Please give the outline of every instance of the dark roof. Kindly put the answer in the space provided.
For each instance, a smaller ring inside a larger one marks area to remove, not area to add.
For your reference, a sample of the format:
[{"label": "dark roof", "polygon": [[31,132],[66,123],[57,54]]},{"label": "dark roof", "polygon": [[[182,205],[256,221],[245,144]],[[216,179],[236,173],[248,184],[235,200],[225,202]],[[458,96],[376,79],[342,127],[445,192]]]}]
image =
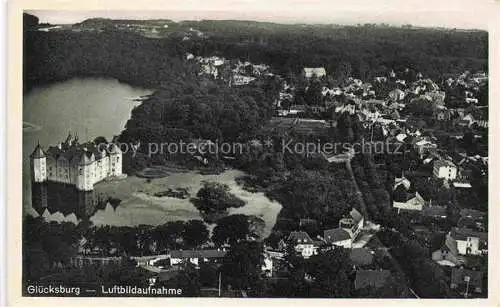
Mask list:
[{"label": "dark roof", "polygon": [[350,258],[353,263],[353,264],[361,266],[362,265],[368,265],[372,264],[374,258],[372,254],[370,249],[366,248],[352,248],[350,252]]},{"label": "dark roof", "polygon": [[356,223],[360,222],[363,218],[363,217],[359,211],[354,208],[353,208],[350,213],[350,215]]},{"label": "dark roof", "polygon": [[351,239],[350,235],[347,231],[342,228],[336,228],[334,229],[325,230],[324,233],[324,238],[327,243],[332,243],[346,240]]},{"label": "dark roof", "polygon": [[439,160],[434,161],[434,167],[455,167],[456,169],[456,165],[453,162],[448,160],[441,159]]},{"label": "dark roof", "polygon": [[456,285],[465,284],[468,282],[466,280],[468,276],[469,281],[469,285],[473,287],[477,287],[482,288],[483,276],[483,272],[479,271],[475,271],[467,269],[459,268],[454,268],[452,269],[451,278],[451,283]]},{"label": "dark roof", "polygon": [[479,232],[469,228],[463,228],[453,227],[451,233],[451,237],[455,239],[455,240],[459,240],[462,241],[467,240],[467,237],[477,237],[482,241],[487,241],[488,237],[488,233],[484,232]]},{"label": "dark roof", "polygon": [[299,243],[308,243],[312,244],[313,242],[313,241],[307,233],[303,231],[292,231],[289,236],[288,239],[289,242],[292,242],[296,244]]},{"label": "dark roof", "polygon": [[47,151],[47,156],[51,157],[57,160],[62,157],[70,162],[74,162],[83,164],[87,164],[92,162],[92,155],[97,160],[101,159],[105,154],[112,154],[119,151],[119,148],[115,145],[110,143],[108,146],[104,146],[98,147],[98,145],[92,142],[90,142],[79,144],[76,140],[70,143],[67,142],[63,143],[59,146],[50,146]]},{"label": "dark roof", "polygon": [[174,250],[170,252],[170,257],[173,258],[187,259],[190,258],[222,258],[226,255],[227,251],[218,250],[212,249],[214,250]]},{"label": "dark roof", "polygon": [[445,206],[433,206],[425,208],[422,211],[422,215],[430,217],[434,217],[445,218],[447,215],[447,210]]},{"label": "dark roof", "polygon": [[461,217],[474,219],[475,220],[482,220],[486,219],[487,215],[486,213],[478,210],[473,209],[469,209],[465,208],[467,209],[461,209],[460,212]]},{"label": "dark roof", "polygon": [[356,272],[355,284],[355,288],[358,289],[370,287],[380,288],[384,286],[391,274],[389,270],[360,270]]},{"label": "dark roof", "polygon": [[46,157],[46,155],[42,148],[41,147],[39,143],[38,143],[31,155],[31,158],[37,159]]}]

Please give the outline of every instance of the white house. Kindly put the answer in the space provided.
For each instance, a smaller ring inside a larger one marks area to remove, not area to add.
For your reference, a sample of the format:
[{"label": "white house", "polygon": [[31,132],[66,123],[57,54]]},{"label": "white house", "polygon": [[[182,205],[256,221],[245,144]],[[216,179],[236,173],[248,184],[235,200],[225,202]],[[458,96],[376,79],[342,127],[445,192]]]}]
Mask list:
[{"label": "white house", "polygon": [[304,68],[303,71],[304,76],[308,79],[312,78],[313,77],[320,78],[324,76],[326,76],[326,69],[322,67],[317,67],[319,68]]},{"label": "white house", "polygon": [[292,231],[287,239],[288,243],[294,245],[296,251],[302,255],[302,257],[307,258],[317,253],[317,247],[313,241],[307,233],[303,231]]},{"label": "white house", "polygon": [[487,253],[487,232],[478,232],[468,228],[463,228],[453,227],[448,236],[451,240],[452,244],[455,244],[458,254],[463,255],[481,255]]},{"label": "white house", "polygon": [[170,260],[170,265],[176,265],[189,262],[196,266],[197,266],[202,262],[216,262],[224,258],[226,251],[217,249],[213,249],[211,250],[177,250],[171,251],[169,256]]},{"label": "white house", "polygon": [[439,160],[434,161],[433,171],[433,175],[438,178],[443,178],[449,180],[453,180],[457,178],[458,170],[457,166],[452,162],[448,160],[441,159]]}]

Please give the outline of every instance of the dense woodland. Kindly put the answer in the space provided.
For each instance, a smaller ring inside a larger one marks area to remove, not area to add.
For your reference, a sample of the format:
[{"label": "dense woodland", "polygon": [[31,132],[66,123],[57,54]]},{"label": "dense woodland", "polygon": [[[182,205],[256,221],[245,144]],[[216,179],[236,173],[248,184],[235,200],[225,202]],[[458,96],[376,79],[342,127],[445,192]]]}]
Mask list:
[{"label": "dense woodland", "polygon": [[[160,39],[148,38],[135,34],[117,30],[113,27],[103,27],[101,32],[73,32],[69,31],[49,32],[32,31],[37,21],[25,14],[24,30],[25,58],[24,64],[25,90],[37,84],[62,80],[76,76],[108,76],[133,84],[153,88],[185,75],[187,70],[182,60],[186,52],[204,56],[218,55],[233,59],[249,60],[253,63],[266,63],[285,77],[297,75],[303,67],[323,66],[333,76],[351,75],[366,80],[391,70],[400,71],[407,67],[417,69],[427,76],[439,81],[444,75],[466,71],[488,71],[488,32],[403,27],[399,28],[373,25],[355,26],[320,25],[289,25],[244,21],[192,21],[175,24],[179,31]],[[195,37],[189,40],[182,40],[182,34],[190,28],[194,28],[204,33],[204,37]],[[111,25],[121,21],[105,21]],[[92,25],[93,20],[86,22]]]},{"label": "dense woodland", "polygon": [[[106,25],[102,31],[76,32],[69,31],[41,32],[33,30],[39,21],[25,14],[24,35],[24,91],[34,86],[81,76],[106,76],[135,85],[157,89],[134,110],[118,140],[124,142],[160,143],[191,139],[249,142],[267,136],[280,145],[280,140],[294,138],[296,142],[308,140],[313,136],[266,130],[265,125],[274,113],[273,103],[279,92],[277,80],[269,77],[245,86],[229,88],[225,83],[197,75],[197,68],[184,60],[186,52],[204,56],[219,55],[228,58],[267,64],[284,77],[295,79],[303,66],[323,66],[335,79],[352,76],[367,80],[393,69],[397,71],[409,67],[439,81],[447,75],[465,71],[487,71],[488,45],[487,32],[373,26],[344,27],[328,25],[282,25],[267,23],[228,21],[181,22],[174,34],[163,38],[148,38],[137,34],[119,31],[108,21],[98,20]],[[285,153],[278,147],[250,146],[230,165],[248,172],[245,180],[283,205],[273,232],[266,242],[273,246],[290,231],[299,229],[298,219],[317,219],[320,227],[306,230],[313,236],[321,234],[320,230],[338,226],[338,220],[359,204],[354,184],[346,168],[326,166],[324,159]],[[353,296],[351,263],[343,250],[315,256],[304,262],[289,252],[289,261],[294,267],[286,278],[294,282],[279,282],[269,287],[258,278],[261,261],[261,245],[245,241],[254,235],[253,222],[248,216],[233,215],[219,218],[211,240],[218,245],[231,242],[232,247],[221,270],[234,286],[241,289],[252,288],[272,296]],[[191,248],[200,246],[209,239],[204,225],[197,221],[168,223],[157,227],[133,228],[76,228],[70,225],[45,224],[38,220],[27,219],[24,226],[24,246],[31,252],[25,259],[25,278],[36,278],[51,272],[51,263],[67,261],[74,249],[79,234],[85,233],[103,245],[115,241],[120,251],[127,255],[151,252],[149,241],[143,249],[126,244],[145,234],[161,243],[156,249]],[[352,169],[372,221],[404,231],[409,223],[403,218],[395,218],[391,210],[391,189],[394,176],[402,170],[388,162],[387,173],[381,173],[372,157],[364,154],[352,160]],[[429,259],[427,250],[404,237],[393,239],[390,233],[383,233],[383,243],[398,242],[400,246],[391,246],[398,261],[404,264],[410,257],[415,261],[402,268],[421,297],[442,297],[448,295],[449,289],[442,281],[442,271]],[[344,114],[336,119],[338,125],[318,137],[339,142],[351,142],[362,139],[363,130],[358,119]],[[212,199],[201,191],[197,198],[204,200],[198,208],[207,211],[241,206],[238,201],[223,193],[222,198]],[[187,269],[181,280],[197,295],[203,274]],[[182,29],[192,27],[204,32],[205,36],[183,41]],[[430,186],[423,194],[447,196]],[[305,273],[316,280],[311,284],[304,284]],[[412,179],[416,184],[415,189],[425,190],[425,184]],[[93,20],[84,25],[91,28],[97,25]],[[314,95],[304,94],[307,99],[314,102]],[[406,163],[412,164],[411,156]]]}]

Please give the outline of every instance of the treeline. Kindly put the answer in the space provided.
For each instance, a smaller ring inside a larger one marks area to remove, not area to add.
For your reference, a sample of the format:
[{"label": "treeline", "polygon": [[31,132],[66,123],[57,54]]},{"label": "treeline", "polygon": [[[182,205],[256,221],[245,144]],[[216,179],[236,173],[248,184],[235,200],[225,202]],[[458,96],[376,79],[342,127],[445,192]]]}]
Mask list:
[{"label": "treeline", "polygon": [[288,25],[240,21],[197,21],[180,23],[178,27],[187,31],[191,27],[207,34],[203,37],[193,37],[189,40],[184,40],[182,35],[172,35],[159,39],[147,38],[138,34],[113,28],[90,32],[73,32],[69,31],[43,32],[32,30],[38,23],[36,17],[24,14],[24,87],[27,91],[34,85],[63,80],[77,76],[108,76],[131,84],[155,88],[173,79],[193,73],[182,60],[186,52],[204,56],[219,55],[232,59],[249,60],[254,63],[266,63],[286,77],[297,75],[304,66],[324,66],[330,75],[339,76],[351,75],[366,80],[378,75],[385,75],[389,70],[402,71],[407,67],[420,71],[425,75],[439,80],[444,73],[454,73],[466,71],[488,70],[488,33],[483,31],[467,31],[382,27],[374,26]]},{"label": "treeline", "polygon": [[87,32],[72,32],[68,31],[50,32],[42,32],[30,29],[33,25],[32,18],[25,17],[24,46],[24,59],[23,66],[24,72],[23,83],[25,92],[36,85],[65,80],[74,77],[96,76],[101,77],[111,77],[130,84],[150,88],[157,88],[170,80],[196,73],[183,60],[185,48],[181,39],[166,39],[160,40],[148,38],[135,34],[121,31]]},{"label": "treeline", "polygon": [[165,87],[161,87],[150,97],[132,111],[132,118],[127,122],[125,130],[120,137],[120,141],[129,141],[154,142],[187,140],[191,137],[204,139],[226,141],[235,141],[243,135],[251,134],[262,122],[271,117],[273,109],[273,98],[277,93],[271,94],[266,92],[265,86],[255,85],[236,88],[230,88],[215,81],[199,77],[174,80]]},{"label": "treeline", "polygon": [[207,34],[211,38],[191,40],[190,51],[196,54],[205,55],[219,54],[229,58],[238,58],[256,63],[264,62],[285,75],[289,73],[299,73],[303,66],[310,67],[321,66],[326,68],[329,73],[335,75],[349,73],[356,77],[367,80],[377,75],[383,75],[389,70],[401,71],[407,67],[417,69],[430,78],[440,79],[443,73],[455,73],[467,70],[488,70],[488,33],[484,31],[463,31],[438,29],[402,28],[375,26],[295,25],[283,25],[279,24],[239,21],[202,21],[189,23],[189,25]]}]

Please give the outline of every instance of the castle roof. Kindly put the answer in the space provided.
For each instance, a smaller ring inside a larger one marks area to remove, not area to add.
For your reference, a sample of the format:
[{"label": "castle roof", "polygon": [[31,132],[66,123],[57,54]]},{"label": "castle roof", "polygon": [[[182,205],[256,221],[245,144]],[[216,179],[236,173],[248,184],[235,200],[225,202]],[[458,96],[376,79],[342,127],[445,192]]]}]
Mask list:
[{"label": "castle roof", "polygon": [[46,155],[56,160],[62,158],[66,159],[68,161],[73,163],[84,164],[88,164],[93,162],[102,158],[107,154],[119,153],[120,149],[115,145],[111,144],[102,148],[97,147],[93,142],[89,142],[81,144],[76,143],[78,142],[74,142],[69,145],[68,143],[61,144],[58,146],[52,146],[48,148]]},{"label": "castle roof", "polygon": [[38,143],[31,155],[32,158],[37,159],[38,159],[46,157],[46,155],[42,148],[41,147],[39,143]]}]

